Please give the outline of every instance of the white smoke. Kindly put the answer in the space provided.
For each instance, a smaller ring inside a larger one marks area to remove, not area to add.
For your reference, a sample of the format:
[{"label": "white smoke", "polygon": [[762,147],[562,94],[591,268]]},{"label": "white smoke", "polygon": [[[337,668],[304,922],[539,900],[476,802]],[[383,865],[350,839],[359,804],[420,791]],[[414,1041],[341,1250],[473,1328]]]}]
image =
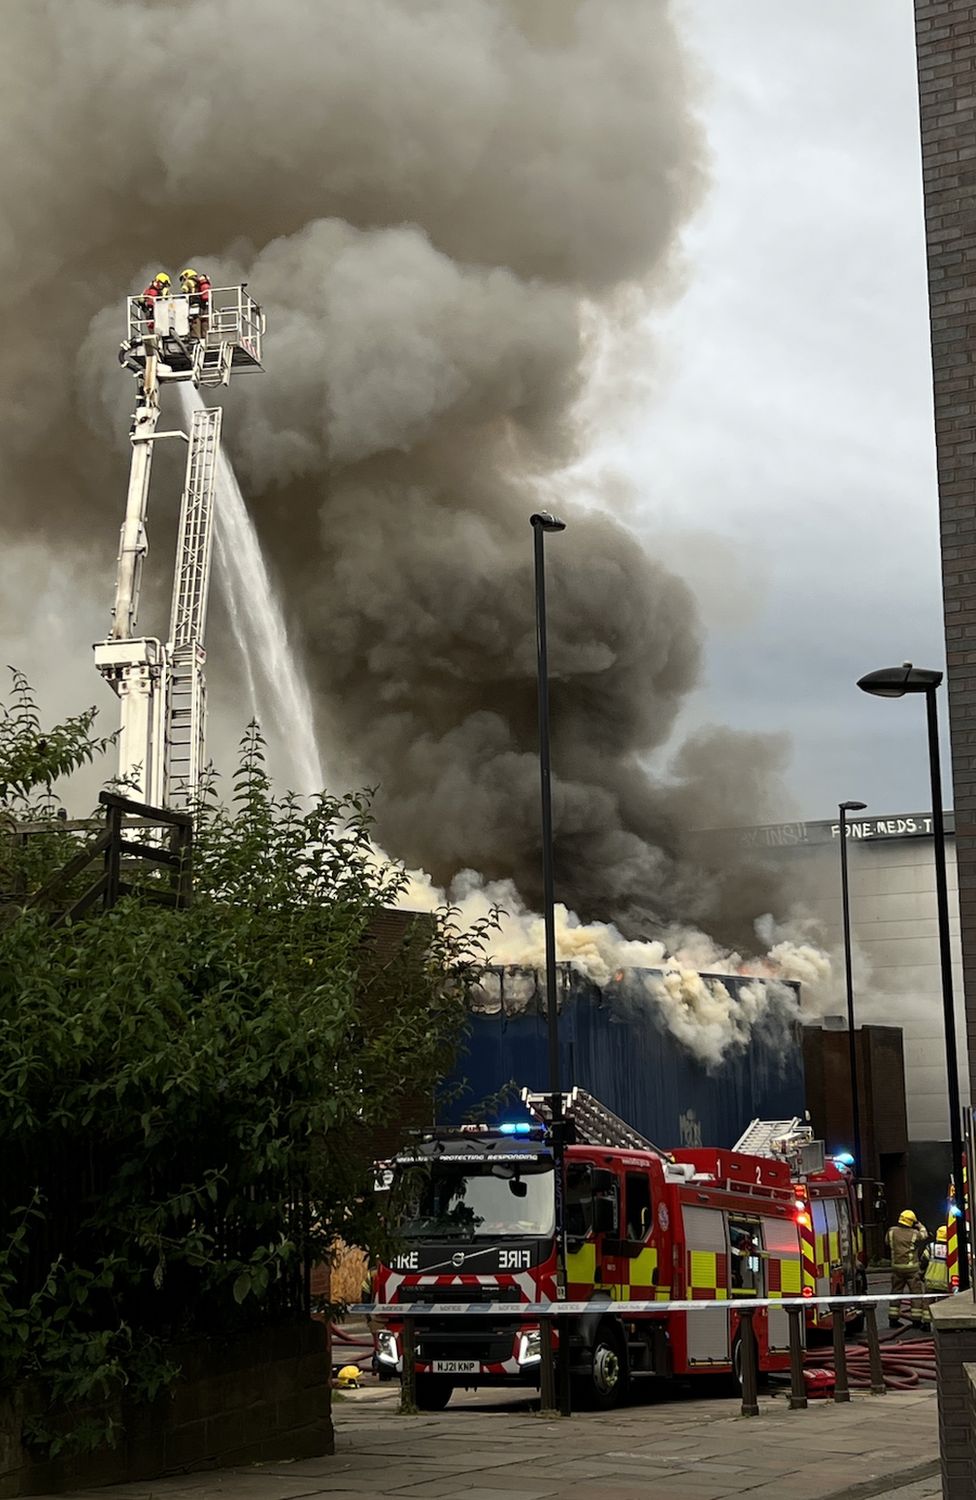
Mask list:
[{"label": "white smoke", "polygon": [[[722,947],[699,931],[674,929],[663,940],[628,940],[611,923],[585,922],[560,902],[555,907],[557,963],[567,963],[601,988],[625,973],[632,980],[631,992],[639,991],[655,1006],[663,1022],[681,1044],[707,1066],[716,1067],[727,1056],[743,1049],[758,1026],[785,1039],[801,1013],[793,983],[803,986],[803,1013],[821,1014],[834,985],[835,967],[802,923],[790,931],[766,915],[757,922],[757,937],[769,945],[764,955],[752,958]],[[487,882],[474,871],[462,872],[447,891],[438,888],[424,871],[410,871],[399,903],[407,909],[427,911],[453,907],[459,924],[466,929],[498,912],[498,927],[488,942],[491,963],[541,970],[545,963],[544,918],[528,909],[511,881]],[[762,982],[729,987],[722,976],[752,977]]]}]

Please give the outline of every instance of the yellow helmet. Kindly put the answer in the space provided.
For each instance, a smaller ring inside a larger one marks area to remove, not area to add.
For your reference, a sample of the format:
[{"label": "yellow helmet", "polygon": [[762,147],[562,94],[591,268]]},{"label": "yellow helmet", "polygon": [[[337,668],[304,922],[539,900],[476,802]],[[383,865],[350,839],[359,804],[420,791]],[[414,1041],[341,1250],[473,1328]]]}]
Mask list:
[{"label": "yellow helmet", "polygon": [[936,1237],[937,1242],[942,1243],[947,1242],[947,1226],[942,1225],[937,1228]]},{"label": "yellow helmet", "polygon": [[162,284],[167,286],[170,285],[171,280],[167,272],[161,271],[154,278],[154,283]]},{"label": "yellow helmet", "polygon": [[192,268],[186,268],[180,272],[180,279],[183,280],[191,278],[197,279],[199,274],[197,271]]},{"label": "yellow helmet", "polygon": [[353,1365],[348,1365],[340,1369],[337,1378],[337,1384],[343,1388],[353,1388],[358,1387],[360,1372],[357,1366]]},{"label": "yellow helmet", "polygon": [[899,1216],[899,1224],[908,1227],[914,1226],[918,1222],[916,1214],[911,1209],[905,1209]]}]

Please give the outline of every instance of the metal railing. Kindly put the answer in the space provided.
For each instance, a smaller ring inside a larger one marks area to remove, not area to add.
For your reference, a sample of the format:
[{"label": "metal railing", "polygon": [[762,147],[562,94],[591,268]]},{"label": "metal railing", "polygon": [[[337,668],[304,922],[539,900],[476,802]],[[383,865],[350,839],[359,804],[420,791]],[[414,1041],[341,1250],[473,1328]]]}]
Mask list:
[{"label": "metal railing", "polygon": [[[191,316],[200,316],[205,326],[204,342],[207,349],[219,350],[222,345],[229,345],[241,355],[234,360],[235,368],[260,367],[262,358],[262,340],[265,329],[265,315],[243,285],[212,288],[206,303],[192,297]],[[127,330],[129,342],[140,343],[154,332],[155,319],[142,296],[130,296],[127,300]],[[178,293],[165,301],[179,302],[187,299]]]},{"label": "metal railing", "polygon": [[[562,1302],[522,1303],[517,1309],[520,1322],[539,1322],[541,1335],[540,1410],[571,1415],[567,1382],[561,1382],[557,1401],[556,1362],[552,1333],[555,1320],[604,1312],[615,1316],[653,1315],[656,1319],[671,1312],[702,1315],[733,1314],[739,1319],[742,1348],[741,1373],[741,1415],[758,1416],[758,1344],[754,1327],[755,1314],[762,1308],[785,1312],[789,1318],[790,1410],[806,1409],[808,1400],[804,1370],[806,1314],[811,1308],[821,1306],[834,1313],[832,1324],[834,1376],[833,1401],[846,1404],[851,1398],[847,1364],[846,1320],[837,1314],[850,1309],[864,1313],[869,1362],[871,1395],[884,1395],[886,1387],[877,1322],[877,1305],[908,1301],[914,1305],[945,1300],[951,1293],[926,1293],[898,1298],[893,1293],[846,1296],[759,1298],[701,1301]],[[348,1308],[349,1313],[395,1321],[403,1326],[401,1349],[401,1409],[408,1413],[416,1410],[416,1375],[417,1323],[448,1316],[471,1318],[501,1317],[510,1322],[514,1310],[512,1302],[461,1304],[448,1302],[423,1304],[359,1304]],[[725,1370],[730,1361],[714,1362]]]}]

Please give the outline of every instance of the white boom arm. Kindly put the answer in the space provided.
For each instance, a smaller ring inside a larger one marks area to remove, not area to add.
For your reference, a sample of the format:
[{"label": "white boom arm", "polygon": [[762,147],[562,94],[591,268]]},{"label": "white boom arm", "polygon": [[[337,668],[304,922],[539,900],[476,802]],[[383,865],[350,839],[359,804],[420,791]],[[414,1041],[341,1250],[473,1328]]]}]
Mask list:
[{"label": "white boom arm", "polygon": [[155,637],[136,637],[143,565],[148,550],[147,519],[154,442],[166,437],[188,438],[186,433],[157,432],[161,384],[170,381],[189,381],[196,387],[228,384],[233,371],[260,370],[264,316],[243,287],[213,289],[206,303],[180,296],[157,300],[150,309],[138,296],[128,299],[128,335],[119,360],[137,376],[139,393],[131,431],[132,453],[126,508],[120,539],[112,626],[108,639],[94,646],[96,666],[120,700],[119,776],[136,799],[161,807],[190,801],[198,789],[205,762],[204,636],[209,585],[213,519],[222,409],[202,408],[193,414],[179,528],[170,633],[165,646]]}]

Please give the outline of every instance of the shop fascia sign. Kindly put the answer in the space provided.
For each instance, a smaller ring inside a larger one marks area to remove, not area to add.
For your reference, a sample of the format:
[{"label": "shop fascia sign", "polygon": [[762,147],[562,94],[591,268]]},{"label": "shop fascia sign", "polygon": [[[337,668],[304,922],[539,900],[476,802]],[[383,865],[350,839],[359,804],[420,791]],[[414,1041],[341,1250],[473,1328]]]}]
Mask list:
[{"label": "shop fascia sign", "polygon": [[[731,835],[738,844],[748,847],[771,849],[827,844],[838,841],[840,834],[840,821],[799,821],[733,831]],[[849,817],[846,822],[848,840],[866,842],[881,839],[923,838],[932,836],[932,819],[930,814],[917,812],[879,817]],[[948,811],[945,815],[946,833],[954,832],[954,815]]]}]

